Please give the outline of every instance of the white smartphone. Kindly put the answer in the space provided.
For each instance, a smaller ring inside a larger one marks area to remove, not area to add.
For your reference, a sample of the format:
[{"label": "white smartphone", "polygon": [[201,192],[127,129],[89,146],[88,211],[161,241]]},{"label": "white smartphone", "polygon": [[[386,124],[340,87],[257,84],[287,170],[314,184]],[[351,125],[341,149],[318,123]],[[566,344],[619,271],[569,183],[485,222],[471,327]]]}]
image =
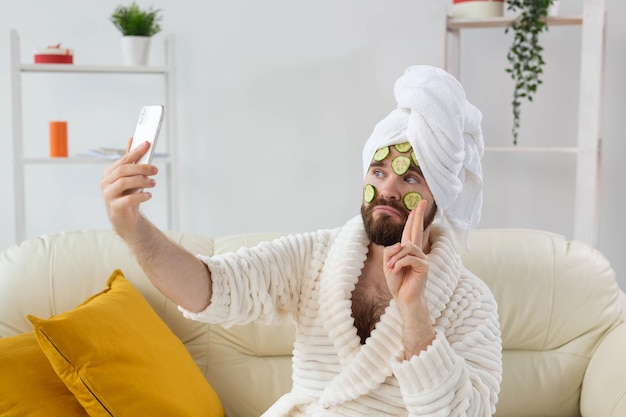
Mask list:
[{"label": "white smartphone", "polygon": [[158,137],[164,117],[165,109],[163,105],[151,105],[142,107],[132,140],[131,149],[132,150],[146,141],[150,142],[151,145],[147,152],[135,163],[140,164],[150,164],[156,147]]}]

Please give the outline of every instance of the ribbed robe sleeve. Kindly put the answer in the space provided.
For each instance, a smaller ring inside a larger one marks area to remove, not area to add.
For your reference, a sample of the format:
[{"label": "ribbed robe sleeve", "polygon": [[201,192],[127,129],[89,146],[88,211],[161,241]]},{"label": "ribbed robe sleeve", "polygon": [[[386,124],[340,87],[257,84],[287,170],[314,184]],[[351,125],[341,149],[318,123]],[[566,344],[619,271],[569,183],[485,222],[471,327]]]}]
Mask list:
[{"label": "ribbed robe sleeve", "polygon": [[308,274],[312,257],[320,240],[324,240],[328,233],[322,232],[284,236],[271,242],[264,242],[252,248],[241,248],[235,252],[209,257],[197,255],[211,270],[212,282],[212,295],[210,305],[202,312],[194,313],[179,306],[185,317],[200,321],[219,324],[225,327],[244,324],[255,321],[267,324],[276,324],[297,307],[301,284]]},{"label": "ribbed robe sleeve", "polygon": [[499,328],[496,304],[487,287],[483,285],[472,288],[466,285],[461,281],[455,292],[448,315],[439,319],[436,325],[436,339],[426,350],[406,361],[399,361],[392,364],[394,374],[398,380],[404,401],[410,416],[430,417],[439,416],[453,417],[460,416],[490,416],[494,413],[500,387],[502,366],[501,335]]}]

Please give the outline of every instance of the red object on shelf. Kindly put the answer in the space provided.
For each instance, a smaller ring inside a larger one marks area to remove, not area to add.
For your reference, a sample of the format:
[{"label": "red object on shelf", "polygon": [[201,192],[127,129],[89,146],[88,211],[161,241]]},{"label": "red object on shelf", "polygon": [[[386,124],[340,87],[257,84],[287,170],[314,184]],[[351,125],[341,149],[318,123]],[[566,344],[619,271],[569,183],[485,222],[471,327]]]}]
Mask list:
[{"label": "red object on shelf", "polygon": [[58,45],[49,46],[46,48],[39,49],[34,51],[34,63],[50,63],[73,64],[73,53],[71,49],[61,48],[61,44],[56,44]]}]

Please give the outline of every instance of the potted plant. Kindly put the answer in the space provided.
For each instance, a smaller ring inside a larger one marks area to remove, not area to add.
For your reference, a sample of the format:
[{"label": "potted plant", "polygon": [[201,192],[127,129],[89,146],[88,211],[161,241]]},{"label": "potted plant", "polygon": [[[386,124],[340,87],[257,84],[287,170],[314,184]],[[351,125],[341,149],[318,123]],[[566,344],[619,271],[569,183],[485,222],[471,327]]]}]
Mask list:
[{"label": "potted plant", "polygon": [[114,11],[110,18],[111,22],[119,29],[122,34],[122,46],[126,65],[146,65],[150,42],[150,38],[161,30],[160,24],[162,17],[160,9],[154,9],[142,10],[135,1],[129,6],[118,6]]},{"label": "potted plant", "polygon": [[507,0],[507,10],[518,13],[519,17],[513,20],[510,26],[505,29],[505,33],[513,30],[513,42],[507,54],[509,66],[506,70],[511,76],[514,81],[514,87],[512,104],[513,112],[513,144],[517,145],[518,132],[520,125],[521,103],[522,99],[532,101],[538,87],[542,82],[541,77],[545,62],[543,58],[543,48],[539,42],[539,35],[543,32],[548,30],[546,19],[549,10],[555,0]]}]

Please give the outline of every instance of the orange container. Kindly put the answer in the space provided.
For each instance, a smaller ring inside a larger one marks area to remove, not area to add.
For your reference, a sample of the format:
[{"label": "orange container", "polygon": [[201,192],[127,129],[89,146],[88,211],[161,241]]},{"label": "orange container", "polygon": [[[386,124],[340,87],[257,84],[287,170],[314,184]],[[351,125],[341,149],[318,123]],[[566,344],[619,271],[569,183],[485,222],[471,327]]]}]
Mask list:
[{"label": "orange container", "polygon": [[67,125],[67,121],[51,121],[49,124],[49,137],[50,157],[68,157]]}]

